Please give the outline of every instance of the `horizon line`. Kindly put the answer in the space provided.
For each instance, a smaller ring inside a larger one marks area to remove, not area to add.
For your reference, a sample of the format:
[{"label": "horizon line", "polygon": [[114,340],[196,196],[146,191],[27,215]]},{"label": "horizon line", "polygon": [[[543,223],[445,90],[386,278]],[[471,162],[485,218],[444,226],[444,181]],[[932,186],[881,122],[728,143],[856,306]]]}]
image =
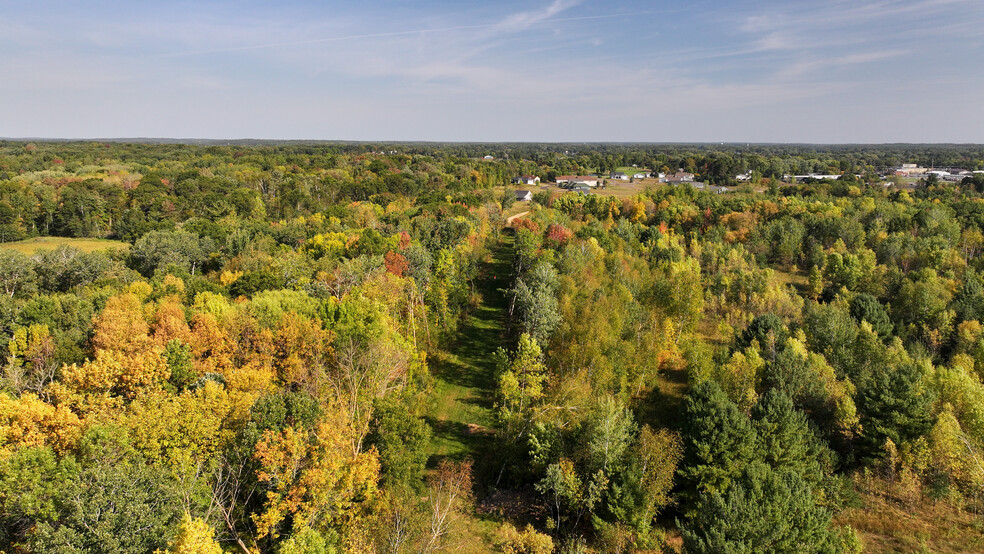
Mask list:
[{"label": "horizon line", "polygon": [[879,146],[902,145],[955,146],[984,146],[984,142],[820,142],[794,141],[767,141],[701,140],[697,141],[683,140],[650,141],[644,140],[572,140],[568,141],[548,140],[452,140],[430,139],[344,139],[298,138],[283,139],[243,137],[237,138],[165,137],[137,136],[131,137],[0,137],[0,141],[9,142],[26,142],[30,141],[47,142],[115,142],[188,144],[198,142],[226,142],[230,143],[245,142],[278,143],[333,143],[356,144],[382,143],[391,144],[459,144],[504,145],[555,144],[559,145],[574,144],[594,145],[599,144],[646,145],[795,145],[822,146]]}]

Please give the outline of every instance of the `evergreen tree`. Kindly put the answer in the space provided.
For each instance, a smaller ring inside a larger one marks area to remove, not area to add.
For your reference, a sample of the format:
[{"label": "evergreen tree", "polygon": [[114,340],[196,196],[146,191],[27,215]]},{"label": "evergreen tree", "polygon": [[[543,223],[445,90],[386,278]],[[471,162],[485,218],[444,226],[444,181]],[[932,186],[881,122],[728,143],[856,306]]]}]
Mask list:
[{"label": "evergreen tree", "polygon": [[792,471],[805,481],[815,486],[829,469],[830,453],[822,444],[810,427],[805,414],[795,408],[793,402],[787,394],[776,390],[770,390],[762,396],[752,410],[752,416],[757,434],[757,451],[765,463],[777,471]]},{"label": "evergreen tree", "polygon": [[863,321],[867,321],[875,332],[882,338],[890,336],[893,329],[893,325],[884,307],[874,296],[867,294],[859,294],[851,301],[850,308],[851,315],[859,324]]},{"label": "evergreen tree", "polygon": [[970,267],[965,273],[963,282],[957,291],[954,299],[953,308],[959,320],[967,321],[971,320],[975,320],[979,321],[984,319],[984,285],[979,274]]},{"label": "evergreen tree", "polygon": [[702,494],[693,518],[681,526],[685,552],[693,554],[704,553],[727,554],[827,552],[838,552],[837,542],[831,528],[831,514],[827,509],[817,504],[810,486],[794,471],[776,471],[762,464],[752,464],[745,469],[738,480],[724,493],[714,492]]},{"label": "evergreen tree", "polygon": [[860,415],[860,422],[863,430],[858,442],[862,456],[875,457],[879,456],[886,439],[890,439],[896,444],[904,444],[928,433],[933,423],[931,408],[934,399],[930,391],[922,385],[922,369],[911,361],[897,366],[887,365],[874,366],[867,379],[857,382],[858,391],[857,402]]},{"label": "evergreen tree", "polygon": [[743,350],[751,345],[753,341],[758,341],[760,350],[765,358],[774,360],[779,351],[783,349],[789,336],[789,332],[786,326],[779,317],[773,314],[766,314],[755,317],[736,342],[736,350]]},{"label": "evergreen tree", "polygon": [[704,493],[723,493],[748,463],[757,458],[755,450],[756,440],[755,430],[747,416],[741,412],[716,383],[709,381],[695,385],[688,396],[682,433],[684,446],[684,454],[679,474],[685,495],[694,495]]}]

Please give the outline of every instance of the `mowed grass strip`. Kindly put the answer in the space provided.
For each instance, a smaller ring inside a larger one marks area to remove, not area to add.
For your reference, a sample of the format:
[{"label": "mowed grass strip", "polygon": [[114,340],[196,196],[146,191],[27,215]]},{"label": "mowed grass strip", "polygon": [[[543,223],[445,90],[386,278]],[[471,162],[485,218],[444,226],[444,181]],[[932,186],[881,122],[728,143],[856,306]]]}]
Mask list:
[{"label": "mowed grass strip", "polygon": [[433,400],[427,419],[435,432],[431,447],[431,466],[441,458],[461,459],[478,457],[488,442],[493,421],[493,402],[496,370],[493,355],[498,346],[503,345],[506,304],[506,299],[499,289],[508,287],[511,282],[512,260],[512,236],[505,236],[492,252],[492,260],[486,264],[476,282],[476,289],[481,295],[481,302],[460,327],[457,338],[447,350],[431,353],[429,360],[435,379]]},{"label": "mowed grass strip", "polygon": [[41,250],[53,250],[63,245],[72,247],[87,253],[120,248],[129,248],[129,243],[106,239],[82,238],[54,237],[36,237],[19,241],[0,243],[0,248],[17,251],[27,255],[31,255]]}]

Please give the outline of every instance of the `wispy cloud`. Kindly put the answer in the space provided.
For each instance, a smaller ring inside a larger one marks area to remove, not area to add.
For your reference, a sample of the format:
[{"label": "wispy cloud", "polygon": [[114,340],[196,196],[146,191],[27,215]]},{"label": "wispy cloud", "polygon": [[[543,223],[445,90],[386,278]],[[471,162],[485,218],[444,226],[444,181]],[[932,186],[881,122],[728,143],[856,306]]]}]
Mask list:
[{"label": "wispy cloud", "polygon": [[776,73],[778,78],[790,78],[824,70],[877,62],[910,54],[910,50],[884,50],[880,51],[862,52],[822,59],[815,59],[798,61]]},{"label": "wispy cloud", "polygon": [[[555,1],[539,10],[517,12],[507,15],[498,21],[489,23],[459,24],[440,26],[420,26],[412,22],[409,23],[410,28],[369,33],[336,34],[312,38],[200,49],[180,51],[164,54],[165,57],[177,57],[239,52],[255,50],[279,49],[385,38],[414,37],[431,37],[435,35],[457,35],[463,38],[461,46],[475,46],[479,39],[501,38],[507,35],[520,33],[533,27],[550,23],[565,23],[630,17],[652,13],[647,11],[627,12],[617,12],[579,16],[555,17],[579,5],[580,1],[553,0]],[[464,33],[468,31],[485,31],[477,35]]]},{"label": "wispy cloud", "polygon": [[[670,9],[647,0],[536,0],[483,3],[372,1],[338,6],[289,0],[272,7],[200,0],[174,7],[138,2],[124,10],[98,3],[97,10],[69,4],[56,12],[27,2],[11,7],[0,24],[0,73],[8,77],[0,88],[0,117],[5,131],[36,136],[34,129],[99,129],[100,134],[211,136],[569,140],[683,140],[737,138],[753,127],[759,139],[785,140],[792,120],[802,126],[818,116],[830,121],[828,135],[814,140],[831,140],[853,124],[881,130],[900,109],[951,111],[967,119],[962,129],[984,129],[984,117],[972,92],[984,88],[984,78],[977,69],[984,63],[984,3],[980,0],[777,0],[692,2]],[[952,88],[911,85],[898,75],[938,75],[962,83]],[[948,94],[948,103],[927,101]],[[881,99],[890,93],[892,110]]]},{"label": "wispy cloud", "polygon": [[528,29],[534,25],[541,23],[581,3],[580,1],[562,0],[554,0],[551,4],[539,10],[517,12],[508,16],[493,27],[506,31],[520,31]]}]

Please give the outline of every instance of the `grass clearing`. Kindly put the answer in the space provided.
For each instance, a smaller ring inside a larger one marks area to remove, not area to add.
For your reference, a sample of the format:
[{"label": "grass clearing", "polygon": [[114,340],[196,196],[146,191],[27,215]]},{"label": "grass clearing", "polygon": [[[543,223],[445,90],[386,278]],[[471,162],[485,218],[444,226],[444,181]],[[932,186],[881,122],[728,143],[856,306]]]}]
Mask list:
[{"label": "grass clearing", "polygon": [[[472,459],[478,499],[486,493],[482,484],[492,483],[491,475],[497,470],[492,431],[494,420],[493,403],[496,370],[493,354],[498,345],[504,345],[507,301],[501,290],[511,284],[513,236],[504,232],[500,241],[491,251],[491,260],[483,264],[475,283],[475,290],[481,298],[476,309],[466,317],[458,331],[456,339],[449,347],[428,354],[431,370],[435,378],[433,399],[425,419],[434,431],[429,448],[428,468],[434,469],[441,459],[461,460]],[[500,517],[470,511],[459,523],[449,550],[464,553],[490,553],[489,539],[501,522]]]},{"label": "grass clearing", "polygon": [[426,419],[434,431],[429,463],[432,468],[443,457],[455,459],[474,458],[478,463],[489,445],[496,368],[492,356],[497,345],[503,344],[505,320],[506,298],[499,289],[509,287],[512,268],[511,258],[513,238],[504,233],[501,241],[492,251],[492,259],[483,268],[475,283],[476,291],[482,296],[478,307],[466,317],[459,330],[457,340],[446,349],[430,354],[431,369],[435,377],[434,399]]},{"label": "grass clearing", "polygon": [[838,525],[849,524],[858,532],[864,543],[865,551],[871,553],[906,552],[935,552],[939,553],[984,552],[984,523],[979,516],[969,511],[959,509],[947,502],[924,499],[912,494],[904,494],[900,486],[875,478],[866,479],[862,478],[858,481],[858,490],[863,507],[847,509],[834,519]]},{"label": "grass clearing", "polygon": [[63,245],[72,247],[87,253],[98,251],[103,251],[116,248],[129,248],[129,243],[114,240],[104,239],[57,237],[36,237],[20,241],[10,242],[0,244],[0,248],[17,251],[27,255],[31,255],[41,250],[53,250]]}]

